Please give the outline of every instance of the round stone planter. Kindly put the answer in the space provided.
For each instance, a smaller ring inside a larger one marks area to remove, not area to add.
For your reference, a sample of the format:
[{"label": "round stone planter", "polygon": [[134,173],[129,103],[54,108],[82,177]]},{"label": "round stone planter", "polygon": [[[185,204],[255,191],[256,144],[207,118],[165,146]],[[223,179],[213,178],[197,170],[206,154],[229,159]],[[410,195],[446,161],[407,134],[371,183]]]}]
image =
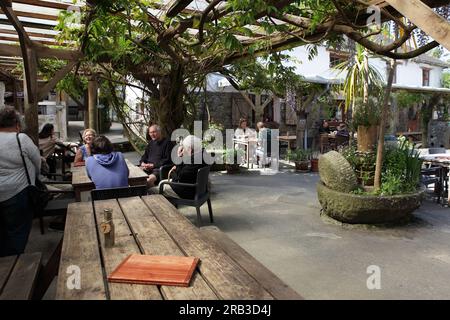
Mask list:
[{"label": "round stone planter", "polygon": [[420,207],[424,191],[420,190],[415,193],[401,195],[387,196],[355,195],[355,194],[339,192],[326,187],[321,181],[317,184],[318,198],[324,213],[332,218],[341,222],[353,224],[378,224],[394,222],[401,220],[409,215],[416,209]]}]

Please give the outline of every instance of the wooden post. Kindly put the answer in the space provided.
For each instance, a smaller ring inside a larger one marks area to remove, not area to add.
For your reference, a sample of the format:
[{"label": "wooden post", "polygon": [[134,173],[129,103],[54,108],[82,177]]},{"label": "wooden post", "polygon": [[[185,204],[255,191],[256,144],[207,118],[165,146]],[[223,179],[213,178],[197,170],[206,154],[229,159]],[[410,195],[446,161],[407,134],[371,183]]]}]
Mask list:
[{"label": "wooden post", "polygon": [[399,0],[384,0],[405,17],[409,19],[413,23],[435,40],[450,51],[450,23],[428,6],[419,0],[411,0],[407,1]]},{"label": "wooden post", "polygon": [[98,131],[98,120],[97,99],[97,81],[95,77],[91,77],[89,80],[88,85],[88,113],[89,128],[91,128],[97,131]]}]

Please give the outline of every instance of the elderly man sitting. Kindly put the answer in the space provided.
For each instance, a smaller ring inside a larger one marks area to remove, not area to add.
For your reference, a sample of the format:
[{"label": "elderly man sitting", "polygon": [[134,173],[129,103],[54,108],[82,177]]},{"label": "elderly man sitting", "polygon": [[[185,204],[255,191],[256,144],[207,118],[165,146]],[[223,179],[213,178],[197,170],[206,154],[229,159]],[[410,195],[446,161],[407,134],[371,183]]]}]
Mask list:
[{"label": "elderly man sitting", "polygon": [[147,179],[147,183],[149,187],[154,187],[157,182],[158,182],[160,173],[159,172],[160,167],[165,165],[172,164],[171,157],[171,153],[173,144],[168,138],[163,138],[161,134],[161,130],[160,126],[156,125],[149,126],[149,135],[151,139],[146,147],[145,152],[141,158],[139,165],[145,172],[149,174],[149,178]]},{"label": "elderly man sitting", "polygon": [[[171,181],[184,183],[195,184],[197,180],[197,176],[198,170],[206,166],[203,160],[202,153],[202,141],[197,136],[190,135],[183,139],[182,143],[178,150],[178,156],[182,159],[182,163],[172,167],[169,172],[168,177]],[[163,194],[174,198],[193,199],[195,195],[195,189],[193,188],[178,186],[172,186],[165,184],[164,187]],[[160,189],[155,187],[151,189],[153,193],[158,193]],[[168,180],[161,180],[160,184],[164,181]]]}]

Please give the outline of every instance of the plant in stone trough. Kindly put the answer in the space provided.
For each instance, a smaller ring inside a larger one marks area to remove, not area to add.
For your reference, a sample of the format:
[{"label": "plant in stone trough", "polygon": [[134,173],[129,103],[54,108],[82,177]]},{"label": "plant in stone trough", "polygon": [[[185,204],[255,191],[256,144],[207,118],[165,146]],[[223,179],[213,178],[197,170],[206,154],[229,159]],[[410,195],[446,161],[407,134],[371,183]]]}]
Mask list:
[{"label": "plant in stone trough", "polygon": [[422,161],[419,157],[419,153],[414,148],[404,137],[399,137],[397,146],[390,146],[386,148],[385,155],[383,163],[382,182],[380,190],[380,195],[389,195],[413,192],[416,191],[419,183]]}]

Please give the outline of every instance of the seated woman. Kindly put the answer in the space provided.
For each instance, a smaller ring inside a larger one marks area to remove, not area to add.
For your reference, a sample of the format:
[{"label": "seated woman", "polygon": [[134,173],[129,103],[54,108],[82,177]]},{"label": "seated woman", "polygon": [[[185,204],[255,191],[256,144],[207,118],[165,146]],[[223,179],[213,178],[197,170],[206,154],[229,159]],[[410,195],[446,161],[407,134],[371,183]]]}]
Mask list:
[{"label": "seated woman", "polygon": [[[189,135],[183,139],[182,143],[178,151],[178,156],[184,159],[182,163],[173,167],[169,172],[168,177],[172,182],[176,182],[194,184],[196,183],[198,170],[206,166],[203,160],[202,153],[203,152],[201,139],[193,135]],[[165,183],[164,187],[163,194],[171,197],[187,199],[194,199],[195,195],[195,188],[179,186],[171,186]],[[195,163],[196,158],[200,158],[200,163]],[[159,192],[159,188],[156,188],[151,191]],[[160,184],[164,181],[168,181],[163,179]],[[200,154],[195,157],[199,152]]]},{"label": "seated woman", "polygon": [[96,131],[88,128],[83,131],[82,136],[82,137],[84,144],[77,150],[74,161],[75,164],[78,163],[86,161],[86,160],[90,155],[91,157],[91,149],[93,140],[96,136]]},{"label": "seated woman", "polygon": [[86,170],[89,177],[95,185],[96,189],[127,187],[128,183],[129,170],[122,153],[120,152],[113,152],[113,147],[109,139],[104,136],[97,136],[92,143],[92,156],[88,157],[86,161]]},{"label": "seated woman", "polygon": [[330,127],[328,121],[324,119],[319,129],[319,133],[322,134],[329,134],[331,132]]},{"label": "seated woman", "polygon": [[54,128],[53,124],[48,123],[44,125],[39,134],[39,149],[41,152],[43,157],[48,165],[50,173],[56,173],[56,159],[50,156],[56,151],[61,151],[63,154],[69,148],[78,146],[76,144],[68,143],[66,144],[55,136]]}]

